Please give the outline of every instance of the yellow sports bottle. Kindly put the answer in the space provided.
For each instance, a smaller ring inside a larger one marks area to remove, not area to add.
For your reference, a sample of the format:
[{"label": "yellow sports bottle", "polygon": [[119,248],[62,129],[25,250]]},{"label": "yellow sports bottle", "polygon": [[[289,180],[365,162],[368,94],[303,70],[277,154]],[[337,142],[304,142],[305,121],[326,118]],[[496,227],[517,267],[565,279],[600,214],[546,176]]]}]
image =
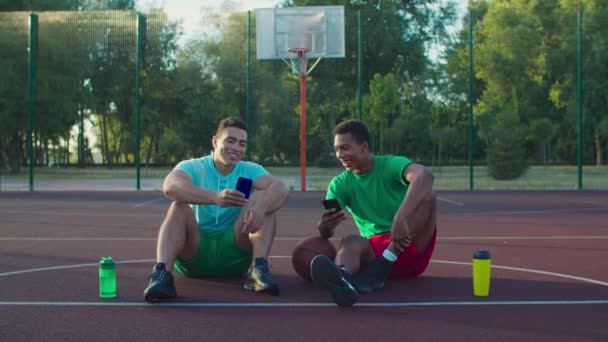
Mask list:
[{"label": "yellow sports bottle", "polygon": [[478,251],[474,253],[473,260],[473,265],[472,269],[473,277],[473,291],[475,296],[488,296],[489,292],[491,273],[491,260],[489,251]]}]

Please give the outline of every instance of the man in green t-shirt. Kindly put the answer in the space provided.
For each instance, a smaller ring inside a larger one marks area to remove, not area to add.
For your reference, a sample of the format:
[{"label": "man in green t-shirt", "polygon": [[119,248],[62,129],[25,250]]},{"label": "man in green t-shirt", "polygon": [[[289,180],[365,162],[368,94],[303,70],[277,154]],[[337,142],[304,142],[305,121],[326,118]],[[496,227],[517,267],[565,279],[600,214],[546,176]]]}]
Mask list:
[{"label": "man in green t-shirt", "polygon": [[[244,289],[278,296],[279,288],[270,271],[267,259],[276,233],[276,211],[284,205],[288,196],[288,190],[284,183],[272,176],[261,165],[241,160],[246,152],[248,133],[246,124],[238,118],[226,118],[220,122],[216,134],[212,138],[213,151],[211,155],[179,162],[165,179],[163,185],[163,192],[172,202],[160,227],[157,244],[156,264],[150,277],[148,286],[144,291],[144,299],[150,302],[177,296],[172,274],[173,270],[186,277],[219,277],[245,275]],[[246,183],[244,187],[238,186]],[[250,189],[251,195],[247,197]]]},{"label": "man in green t-shirt", "polygon": [[[352,306],[358,300],[358,293],[368,293],[382,288],[387,277],[410,278],[418,276],[426,269],[434,248],[436,237],[436,196],[433,190],[433,174],[426,168],[402,156],[375,156],[369,150],[369,131],[361,121],[350,120],[340,123],[334,130],[334,147],[336,155],[346,170],[332,179],[327,190],[326,199],[336,199],[341,208],[346,208],[355,221],[361,235],[348,235],[341,240],[335,262],[325,256],[316,256],[311,263],[312,278],[316,286],[329,290],[334,302],[341,306]],[[334,235],[336,226],[347,218],[345,210],[325,209],[318,227],[321,237],[329,238]]]}]

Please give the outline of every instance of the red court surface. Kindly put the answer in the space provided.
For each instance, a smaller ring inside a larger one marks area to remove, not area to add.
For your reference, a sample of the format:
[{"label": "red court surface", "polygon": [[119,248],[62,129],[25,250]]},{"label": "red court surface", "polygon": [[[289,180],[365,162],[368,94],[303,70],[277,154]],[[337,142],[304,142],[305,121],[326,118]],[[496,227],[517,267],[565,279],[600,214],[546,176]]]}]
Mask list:
[{"label": "red court surface", "polygon": [[[186,279],[176,274],[177,300],[162,304],[148,304],[143,301],[142,293],[154,262],[156,233],[169,203],[159,192],[0,192],[0,341],[395,341],[608,341],[608,192],[439,192],[438,240],[432,260],[426,272],[418,279],[389,281],[381,291],[362,296],[354,308],[340,308],[331,303],[328,294],[299,278],[291,267],[290,252],[301,238],[315,233],[320,211],[321,192],[293,193],[287,205],[278,213],[279,232],[270,257],[272,269],[282,288],[279,298],[243,291],[241,279]],[[472,296],[471,261],[473,251],[487,248],[492,254],[492,282],[490,297]],[[118,261],[118,297],[109,301],[98,298],[98,260],[106,254]],[[339,237],[354,232],[354,225],[350,219],[337,229]]]}]

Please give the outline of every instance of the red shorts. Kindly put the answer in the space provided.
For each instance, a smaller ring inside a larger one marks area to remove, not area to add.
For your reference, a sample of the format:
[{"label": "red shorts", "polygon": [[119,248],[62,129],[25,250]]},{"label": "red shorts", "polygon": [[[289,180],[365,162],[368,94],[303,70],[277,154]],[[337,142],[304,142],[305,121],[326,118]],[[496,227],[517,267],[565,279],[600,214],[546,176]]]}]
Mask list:
[{"label": "red shorts", "polygon": [[[420,253],[416,246],[412,243],[399,255],[397,260],[393,265],[390,273],[389,274],[389,278],[413,278],[423,273],[429,264],[435,245],[437,231],[436,230],[424,253]],[[377,258],[381,256],[388,246],[390,242],[390,233],[376,235],[368,239]]]}]

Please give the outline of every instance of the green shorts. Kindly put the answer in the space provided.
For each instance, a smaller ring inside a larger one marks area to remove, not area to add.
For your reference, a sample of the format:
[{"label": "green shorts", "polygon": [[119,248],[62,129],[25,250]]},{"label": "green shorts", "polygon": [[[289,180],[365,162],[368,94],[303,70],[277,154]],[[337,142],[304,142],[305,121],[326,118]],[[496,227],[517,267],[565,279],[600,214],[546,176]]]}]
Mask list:
[{"label": "green shorts", "polygon": [[218,232],[208,232],[200,231],[200,244],[197,254],[189,260],[185,261],[177,258],[174,264],[174,268],[177,272],[186,277],[216,277],[239,276],[247,272],[252,260],[252,252],[241,249],[235,244],[234,237],[234,227],[231,226],[225,230]]}]

